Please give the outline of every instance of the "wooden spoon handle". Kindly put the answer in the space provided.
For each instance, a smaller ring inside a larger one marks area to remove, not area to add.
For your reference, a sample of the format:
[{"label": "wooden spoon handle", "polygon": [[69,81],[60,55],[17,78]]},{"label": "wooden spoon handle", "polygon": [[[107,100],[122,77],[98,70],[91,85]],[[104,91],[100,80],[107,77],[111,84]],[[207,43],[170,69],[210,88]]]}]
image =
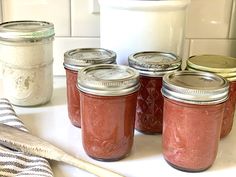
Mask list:
[{"label": "wooden spoon handle", "polygon": [[74,157],[67,154],[66,154],[62,157],[61,161],[62,161],[71,165],[79,168],[89,172],[96,175],[100,177],[124,177],[124,176],[112,171],[102,167],[96,165],[80,159],[78,159]]},{"label": "wooden spoon handle", "polygon": [[0,124],[0,144],[4,144],[4,145],[13,149],[18,150],[24,152],[28,154],[36,155],[42,157],[53,160],[60,161],[64,162],[79,168],[96,175],[102,177],[121,177],[123,176],[116,173],[102,167],[100,167],[96,165],[74,157],[70,155],[61,149],[42,139],[38,137],[32,135],[28,133],[4,124]]}]

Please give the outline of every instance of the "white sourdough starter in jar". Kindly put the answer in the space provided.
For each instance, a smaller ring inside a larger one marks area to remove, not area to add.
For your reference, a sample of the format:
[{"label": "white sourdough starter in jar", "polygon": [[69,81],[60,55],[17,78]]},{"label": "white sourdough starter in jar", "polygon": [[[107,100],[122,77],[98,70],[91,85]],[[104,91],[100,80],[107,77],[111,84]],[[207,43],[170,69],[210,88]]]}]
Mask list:
[{"label": "white sourdough starter in jar", "polygon": [[3,79],[4,95],[9,99],[12,104],[20,106],[34,106],[43,104],[49,101],[52,95],[53,87],[53,73],[52,69],[53,59],[53,50],[54,28],[53,24],[48,22],[38,21],[13,21],[0,24],[0,59],[2,67],[2,75]]}]

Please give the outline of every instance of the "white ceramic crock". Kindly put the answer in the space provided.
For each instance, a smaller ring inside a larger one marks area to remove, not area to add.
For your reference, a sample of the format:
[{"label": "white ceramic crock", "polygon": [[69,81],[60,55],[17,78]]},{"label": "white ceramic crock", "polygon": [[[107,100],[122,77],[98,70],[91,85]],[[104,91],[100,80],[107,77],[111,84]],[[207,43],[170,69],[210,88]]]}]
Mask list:
[{"label": "white ceramic crock", "polygon": [[182,55],[182,49],[185,32],[185,26],[187,7],[191,0],[158,0],[154,1],[136,0],[99,0],[100,8],[100,15],[101,47],[111,49],[117,53],[117,64],[127,64],[128,58],[129,55],[136,52],[145,51],[156,50],[164,52],[170,52],[180,56]]}]

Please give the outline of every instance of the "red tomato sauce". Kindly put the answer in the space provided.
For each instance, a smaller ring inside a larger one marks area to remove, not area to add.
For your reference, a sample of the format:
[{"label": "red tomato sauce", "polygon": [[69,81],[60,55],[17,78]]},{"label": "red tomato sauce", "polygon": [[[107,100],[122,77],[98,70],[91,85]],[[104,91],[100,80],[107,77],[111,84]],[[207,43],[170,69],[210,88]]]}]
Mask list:
[{"label": "red tomato sauce", "polygon": [[226,137],[230,132],[232,128],[233,124],[235,110],[236,100],[236,81],[233,81],[229,82],[229,97],[227,101],[226,102],[224,114],[223,119],[221,131],[221,138]]},{"label": "red tomato sauce", "polygon": [[140,76],[140,82],[141,86],[138,95],[137,104],[137,108],[135,124],[135,128],[139,131],[148,134],[162,133],[163,113],[163,97],[161,93],[162,83],[162,77],[158,77]]},{"label": "red tomato sauce", "polygon": [[67,93],[67,97],[68,115],[70,120],[73,125],[77,127],[81,127],[80,109],[80,98],[78,90],[76,86],[77,80],[77,72],[72,70],[66,69],[65,67],[66,71]]},{"label": "red tomato sauce", "polygon": [[133,142],[135,114],[137,97],[137,90],[136,92],[128,95],[120,96],[99,96],[86,93],[80,91],[81,112],[82,120],[82,137],[83,145],[84,149],[89,156],[95,159],[105,161],[113,161],[121,159],[128,155],[131,150]]},{"label": "red tomato sauce", "polygon": [[197,105],[175,101],[164,97],[163,128],[163,133],[162,138],[163,148],[163,152],[165,160],[171,165],[176,168],[185,171],[202,171],[210,167],[213,163],[215,159],[217,154],[218,144],[220,137],[220,133],[221,127],[225,104],[225,102],[223,103],[211,105]]}]

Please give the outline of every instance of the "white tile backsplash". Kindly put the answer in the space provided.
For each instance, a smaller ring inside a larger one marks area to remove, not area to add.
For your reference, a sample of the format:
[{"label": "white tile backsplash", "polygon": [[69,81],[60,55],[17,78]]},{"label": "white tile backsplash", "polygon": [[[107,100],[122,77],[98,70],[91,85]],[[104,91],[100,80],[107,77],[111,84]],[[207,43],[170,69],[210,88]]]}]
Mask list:
[{"label": "white tile backsplash", "polygon": [[1,0],[0,1],[0,24],[2,21],[2,9],[1,11],[2,8],[2,4]]},{"label": "white tile backsplash", "polygon": [[95,13],[93,14],[100,13],[100,9],[99,5],[98,0],[89,0],[89,3],[90,13]]},{"label": "white tile backsplash", "polygon": [[71,20],[72,24],[71,27],[72,32],[72,36],[82,36],[89,37],[87,36],[98,37],[100,34],[100,30],[99,23],[100,19],[99,14],[91,12],[91,6],[92,0],[71,0]]},{"label": "white tile backsplash", "polygon": [[228,36],[229,29],[230,19],[232,4],[232,0],[192,0],[189,10],[189,15],[187,23],[187,35],[186,33],[187,38],[227,38]]},{"label": "white tile backsplash", "polygon": [[232,38],[236,39],[236,0],[234,0],[233,3],[232,12],[231,21],[230,28],[230,32],[229,37]]},{"label": "white tile backsplash", "polygon": [[192,39],[190,42],[190,49],[189,54],[190,56],[194,55],[205,54],[209,54],[224,55],[229,56],[236,57],[236,40],[218,39]]},{"label": "white tile backsplash", "polygon": [[[0,21],[21,20],[41,20],[53,22],[55,26],[56,36],[54,43],[54,75],[64,75],[65,73],[63,66],[64,52],[75,48],[90,47],[100,47],[100,27],[98,3],[97,0],[0,0]],[[186,32],[186,39],[184,45],[183,61],[185,61],[189,56],[194,55],[207,53],[224,55],[236,57],[236,0],[192,0],[189,11],[189,15]]]},{"label": "white tile backsplash", "polygon": [[46,21],[53,22],[55,26],[55,31],[57,36],[70,36],[70,0],[17,0],[2,0],[3,20],[3,21],[20,20],[41,20]]},{"label": "white tile backsplash", "polygon": [[89,47],[99,47],[100,43],[100,42],[99,38],[82,38],[72,37],[74,38],[66,37],[56,37],[54,43],[54,62],[53,67],[54,65],[53,71],[54,69],[54,75],[64,75],[65,73],[64,67],[63,66],[64,58],[64,54],[66,51],[78,48]]},{"label": "white tile backsplash", "polygon": [[183,49],[182,64],[182,69],[184,69],[186,65],[186,60],[187,60],[189,56],[189,52],[190,48],[189,49],[190,45],[190,40],[189,39],[185,39]]}]

